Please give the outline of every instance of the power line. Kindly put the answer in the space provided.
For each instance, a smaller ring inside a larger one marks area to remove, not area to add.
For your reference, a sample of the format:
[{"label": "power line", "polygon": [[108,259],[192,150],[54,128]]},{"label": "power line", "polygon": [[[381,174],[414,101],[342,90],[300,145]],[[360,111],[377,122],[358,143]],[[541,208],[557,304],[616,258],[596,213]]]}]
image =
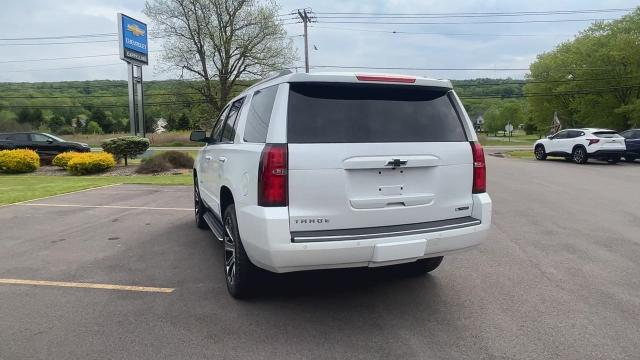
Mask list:
[{"label": "power line", "polygon": [[77,69],[98,67],[109,66],[122,65],[122,63],[112,63],[108,64],[103,64],[89,65],[81,66],[65,67],[49,68],[31,69],[11,70],[7,70],[3,71],[3,73],[14,72],[12,73],[19,72],[25,72],[40,71],[61,70]]},{"label": "power line", "polygon": [[615,18],[602,18],[596,19],[592,18],[588,19],[560,19],[538,20],[524,20],[502,21],[480,21],[458,22],[395,22],[381,21],[383,22],[375,21],[324,21],[324,17],[318,17],[318,21],[324,24],[361,24],[384,25],[463,25],[486,24],[511,24],[534,23],[548,23],[571,22],[587,22],[606,21],[615,20]]},{"label": "power line", "polygon": [[381,67],[359,66],[326,65],[315,65],[311,68],[327,68],[350,69],[355,69],[378,70],[399,70],[422,71],[487,71],[491,70],[502,71],[529,71],[529,68],[429,68],[407,67]]},{"label": "power line", "polygon": [[311,28],[328,29],[350,31],[397,34],[404,35],[431,35],[454,36],[475,36],[480,37],[484,36],[499,37],[535,37],[558,36],[572,36],[575,34],[504,34],[475,33],[450,33],[428,32],[415,32],[407,31],[385,30],[355,28],[351,28],[327,26],[322,26],[310,25]]},{"label": "power line", "polygon": [[571,10],[555,10],[533,11],[500,12],[465,12],[431,13],[396,13],[374,12],[316,12],[316,14],[323,15],[352,15],[395,16],[446,16],[450,17],[459,16],[529,16],[545,15],[566,14],[598,13],[621,12],[632,11],[636,8],[609,8],[607,9],[593,9]]},{"label": "power line", "polygon": [[106,37],[110,37],[117,36],[117,33],[99,33],[95,34],[85,34],[71,35],[55,36],[33,37],[27,37],[5,38],[0,38],[0,41],[11,41],[34,40],[42,40],[65,39],[83,38]]},{"label": "power line", "polygon": [[50,58],[28,59],[14,60],[0,61],[0,64],[9,63],[35,62],[44,61],[65,60],[74,59],[93,58],[102,57],[117,56],[120,54],[116,53],[112,53],[114,54],[106,54],[90,55],[80,56],[66,57]]},{"label": "power line", "polygon": [[118,42],[118,40],[93,40],[89,41],[83,41],[61,42],[54,42],[32,43],[8,43],[0,44],[0,46],[30,46],[51,45],[55,45],[78,44],[99,43],[114,42]]}]

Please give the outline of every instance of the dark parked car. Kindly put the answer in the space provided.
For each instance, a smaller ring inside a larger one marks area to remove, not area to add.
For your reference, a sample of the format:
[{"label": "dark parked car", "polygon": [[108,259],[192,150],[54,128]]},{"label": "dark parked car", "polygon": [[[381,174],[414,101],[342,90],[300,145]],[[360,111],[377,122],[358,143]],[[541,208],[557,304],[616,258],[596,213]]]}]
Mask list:
[{"label": "dark parked car", "polygon": [[640,129],[630,129],[619,134],[625,138],[626,152],[625,150],[624,156],[625,160],[631,162],[636,159],[640,158]]},{"label": "dark parked car", "polygon": [[69,151],[86,152],[90,151],[90,147],[86,144],[82,143],[66,141],[58,137],[46,133],[30,132],[19,132],[14,133],[0,133],[0,150],[26,148],[35,150],[43,160],[50,159],[59,153]]}]

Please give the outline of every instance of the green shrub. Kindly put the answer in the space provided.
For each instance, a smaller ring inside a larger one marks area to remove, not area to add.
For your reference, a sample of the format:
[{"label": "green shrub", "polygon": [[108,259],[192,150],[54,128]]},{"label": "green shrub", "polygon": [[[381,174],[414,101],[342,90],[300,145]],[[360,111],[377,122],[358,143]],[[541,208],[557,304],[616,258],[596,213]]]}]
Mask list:
[{"label": "green shrub", "polygon": [[13,150],[4,150],[0,151],[0,171],[7,173],[26,173],[35,171],[40,166],[40,160],[39,156],[35,151],[26,149],[17,149]]},{"label": "green shrub", "polygon": [[114,167],[116,163],[112,155],[108,153],[101,152],[99,153],[82,153],[70,159],[67,165],[67,170],[74,175],[85,175],[103,172]]},{"label": "green shrub", "polygon": [[117,160],[124,159],[125,161],[125,166],[128,165],[127,160],[143,154],[149,147],[149,140],[145,138],[134,136],[124,136],[105,140],[101,145],[104,151],[112,154]]},{"label": "green shrub", "polygon": [[73,135],[75,132],[74,128],[71,126],[63,126],[55,133],[58,135]]},{"label": "green shrub", "polygon": [[194,164],[194,158],[187,153],[179,151],[171,150],[173,151],[169,151],[163,152],[153,156],[153,158],[161,158],[165,159],[170,163],[173,168],[186,169],[192,169]]},{"label": "green shrub", "polygon": [[70,151],[71,152],[64,152],[57,155],[53,158],[52,165],[60,167],[66,169],[69,161],[73,158],[77,156],[82,154],[82,153]]},{"label": "green shrub", "polygon": [[145,160],[136,170],[137,173],[146,174],[152,174],[164,172],[172,169],[173,167],[166,159],[159,157],[152,157]]}]

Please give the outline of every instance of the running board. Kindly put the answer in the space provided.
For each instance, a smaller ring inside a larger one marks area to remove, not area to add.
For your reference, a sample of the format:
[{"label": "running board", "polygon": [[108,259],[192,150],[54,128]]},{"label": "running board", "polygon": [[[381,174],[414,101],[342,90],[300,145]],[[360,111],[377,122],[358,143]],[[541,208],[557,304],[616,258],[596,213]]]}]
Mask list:
[{"label": "running board", "polygon": [[216,217],[209,211],[207,211],[204,216],[204,219],[213,233],[214,235],[219,241],[223,241],[223,238],[224,230],[222,225]]}]

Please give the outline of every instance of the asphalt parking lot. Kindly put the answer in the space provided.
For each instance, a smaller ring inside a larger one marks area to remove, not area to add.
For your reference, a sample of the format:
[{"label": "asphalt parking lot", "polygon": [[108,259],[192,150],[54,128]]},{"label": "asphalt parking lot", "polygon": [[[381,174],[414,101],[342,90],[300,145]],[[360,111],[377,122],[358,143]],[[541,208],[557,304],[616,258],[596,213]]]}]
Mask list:
[{"label": "asphalt parking lot", "polygon": [[261,296],[248,301],[236,301],[227,295],[223,279],[221,246],[208,232],[197,229],[192,222],[192,188],[136,185],[120,185],[0,207],[0,359],[431,359],[638,359],[640,350],[640,163],[612,165],[595,163],[580,166],[563,161],[535,161],[488,157],[489,190],[494,202],[493,227],[489,241],[473,251],[445,258],[442,266],[431,275],[412,279],[393,268],[338,270],[275,275],[265,280]]}]

